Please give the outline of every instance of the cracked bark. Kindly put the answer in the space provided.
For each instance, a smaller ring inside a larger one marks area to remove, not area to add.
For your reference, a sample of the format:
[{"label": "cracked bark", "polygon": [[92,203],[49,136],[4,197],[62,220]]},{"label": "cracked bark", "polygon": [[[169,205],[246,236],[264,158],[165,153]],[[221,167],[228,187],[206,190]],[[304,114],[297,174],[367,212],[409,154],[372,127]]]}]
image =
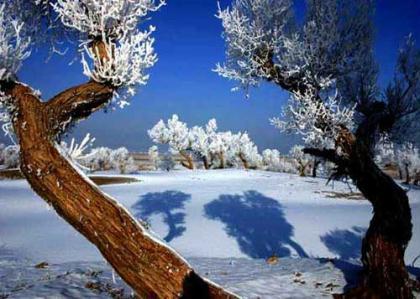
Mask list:
[{"label": "cracked bark", "polygon": [[139,297],[152,298],[236,298],[234,296],[217,286],[201,278],[178,254],[149,235],[146,229],[112,198],[105,194],[86,177],[73,167],[72,163],[60,154],[55,145],[56,136],[72,122],[86,118],[92,113],[104,107],[112,99],[113,89],[105,84],[90,82],[64,91],[46,103],[41,101],[28,86],[19,83],[1,82],[2,90],[12,98],[16,110],[13,115],[13,125],[20,147],[21,171],[35,192],[56,210],[58,214],[99,249],[104,257],[127,284],[131,286]]}]

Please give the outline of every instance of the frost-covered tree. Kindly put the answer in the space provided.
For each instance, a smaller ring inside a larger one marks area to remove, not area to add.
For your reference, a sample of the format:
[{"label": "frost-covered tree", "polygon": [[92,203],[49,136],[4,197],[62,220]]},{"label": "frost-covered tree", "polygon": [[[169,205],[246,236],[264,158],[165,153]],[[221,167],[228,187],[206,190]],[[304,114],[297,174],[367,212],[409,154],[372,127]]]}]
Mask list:
[{"label": "frost-covered tree", "polygon": [[4,146],[2,143],[3,148],[0,148],[0,165],[2,168],[9,169],[19,168],[20,163],[19,154],[20,150],[18,145],[14,145]]},{"label": "frost-covered tree", "polygon": [[381,136],[380,140],[376,143],[375,150],[375,159],[376,163],[382,167],[386,167],[386,166],[396,162],[396,145],[392,142],[389,139],[387,135],[383,135],[385,136]]},{"label": "frost-covered tree", "polygon": [[[153,26],[145,27],[145,22],[149,20],[149,13],[156,11],[165,3],[159,0],[0,0],[0,117],[9,133],[14,134],[20,146],[20,169],[34,190],[53,207],[57,213],[95,245],[105,258],[140,297],[167,298],[183,297],[188,298],[233,297],[208,281],[200,278],[180,256],[148,233],[146,228],[116,201],[104,193],[74,167],[70,160],[61,153],[58,147],[61,137],[69,127],[94,113],[114,103],[124,108],[138,86],[145,85],[148,80],[148,70],[158,59],[154,51]],[[51,53],[57,52],[57,45],[68,47],[76,45],[81,57],[83,72],[87,77],[87,82],[61,92],[49,100],[41,98],[40,94],[18,79],[19,72],[32,50],[44,42],[51,47]]]},{"label": "frost-covered tree", "polygon": [[266,170],[271,171],[289,173],[296,173],[296,168],[295,164],[291,162],[291,160],[286,157],[282,156],[278,150],[274,149],[267,149],[262,152],[262,161],[263,165]]},{"label": "frost-covered tree", "polygon": [[413,40],[410,36],[399,52],[395,78],[384,93],[380,93],[377,81],[378,66],[375,61],[373,47],[373,1],[307,0],[306,16],[303,23],[295,22],[292,0],[234,0],[229,8],[219,10],[218,16],[222,22],[226,44],[226,62],[217,66],[216,71],[222,76],[235,80],[246,89],[263,81],[271,82],[291,94],[290,102],[284,110],[282,118],[271,121],[284,131],[301,133],[306,145],[305,152],[334,163],[336,167],[334,178],[349,176],[368,200],[373,204],[374,215],[363,242],[362,255],[365,277],[361,286],[349,292],[350,297],[412,298],[412,289],[404,262],[404,254],[412,235],[411,212],[406,193],[374,163],[374,147],[380,135],[387,133],[394,139],[401,139],[412,134],[401,134],[415,127],[419,115],[420,67],[420,51],[415,48]]},{"label": "frost-covered tree", "polygon": [[231,158],[235,158],[234,154],[230,155],[231,153],[229,150],[231,149],[234,136],[231,131],[225,132],[218,132],[212,136],[210,142],[209,147],[210,153],[214,161],[219,161],[219,168],[227,168],[227,162],[231,162]]},{"label": "frost-covered tree", "polygon": [[155,170],[157,170],[159,169],[159,165],[160,161],[158,148],[155,144],[148,149],[148,155],[149,159],[151,162]]},{"label": "frost-covered tree", "polygon": [[119,173],[123,174],[132,173],[136,172],[138,169],[133,158],[133,157],[130,156],[128,149],[124,147],[120,147],[120,148],[113,150],[110,155],[110,160],[112,165],[114,169],[119,171]]},{"label": "frost-covered tree", "polygon": [[214,137],[216,133],[217,129],[217,123],[215,119],[210,119],[207,124],[205,128],[199,127],[201,126],[196,126],[192,128],[190,133],[191,147],[194,153],[202,159],[203,163],[205,169],[211,169],[213,161],[212,154],[210,148],[211,141]]},{"label": "frost-covered tree", "polygon": [[159,168],[163,170],[169,171],[174,169],[176,165],[176,163],[172,154],[173,153],[168,152],[168,153],[163,154],[159,162]]},{"label": "frost-covered tree", "polygon": [[252,141],[247,133],[241,133],[232,135],[232,137],[229,141],[229,155],[235,158],[239,159],[245,169],[256,168],[260,167],[262,164],[262,158],[258,151],[258,149],[254,142]]},{"label": "frost-covered tree", "polygon": [[183,166],[189,169],[193,169],[195,168],[193,156],[191,150],[191,134],[190,130],[184,122],[180,121],[178,116],[174,114],[166,123],[161,119],[153,128],[148,131],[148,133],[153,142],[161,144],[168,144],[171,154],[180,154],[184,161],[181,162]]},{"label": "frost-covered tree", "polygon": [[304,150],[304,147],[299,145],[294,145],[290,150],[289,154],[294,161],[298,172],[300,176],[306,176],[307,169],[311,162],[309,155],[305,154],[303,150]]},{"label": "frost-covered tree", "polygon": [[181,164],[190,169],[194,169],[194,157],[200,158],[203,162],[204,168],[209,169],[217,164],[219,168],[225,168],[229,166],[237,165],[238,158],[244,168],[257,168],[261,163],[262,159],[258,152],[258,149],[249,137],[247,133],[240,132],[235,134],[230,131],[222,132],[217,131],[217,121],[214,119],[210,119],[204,128],[199,126],[195,126],[190,129],[186,123],[180,121],[177,115],[173,115],[166,123],[161,119],[148,133],[151,139],[156,143],[169,145],[170,151],[175,154],[180,154],[184,160]]},{"label": "frost-covered tree", "polygon": [[417,178],[420,171],[420,154],[418,148],[411,143],[408,142],[403,144],[396,149],[395,155],[396,161],[398,165],[401,170],[405,175],[405,183],[410,184],[413,177],[417,185],[418,180]]},{"label": "frost-covered tree", "polygon": [[104,171],[109,170],[112,168],[112,164],[111,157],[112,149],[111,149],[107,147],[96,147],[98,148],[93,148],[91,152],[83,160],[84,166],[89,168],[92,171]]}]

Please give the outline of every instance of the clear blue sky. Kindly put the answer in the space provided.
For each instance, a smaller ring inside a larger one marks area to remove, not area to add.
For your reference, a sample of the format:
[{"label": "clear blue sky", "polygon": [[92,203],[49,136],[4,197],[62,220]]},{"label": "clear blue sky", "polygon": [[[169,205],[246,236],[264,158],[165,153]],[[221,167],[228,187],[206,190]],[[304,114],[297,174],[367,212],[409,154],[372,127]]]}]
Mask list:
[{"label": "clear blue sky", "polygon": [[[88,120],[77,125],[72,134],[79,138],[89,131],[97,138],[96,145],[103,145],[112,147],[125,146],[132,150],[146,150],[151,144],[146,132],[160,119],[166,119],[175,113],[190,125],[204,124],[209,118],[217,118],[221,130],[247,130],[260,148],[277,148],[283,151],[287,151],[295,137],[282,135],[269,124],[268,118],[278,115],[287,97],[278,87],[266,85],[257,90],[252,90],[250,100],[245,99],[243,93],[229,91],[235,84],[220,77],[212,71],[216,63],[224,61],[224,43],[221,37],[222,28],[219,20],[214,17],[218,6],[216,0],[167,0],[168,4],[152,16],[151,23],[157,26],[156,39],[156,50],[159,56],[159,61],[151,71],[149,84],[141,88],[129,107],[109,113],[98,112]],[[383,85],[392,77],[397,51],[405,36],[411,32],[420,43],[420,0],[377,0],[376,25],[376,49],[377,59],[380,65],[380,81]],[[25,64],[20,74],[20,79],[41,91],[45,100],[65,88],[86,81],[78,61],[69,66],[69,62],[75,57],[72,51],[65,57],[55,56],[45,65],[45,54],[42,50],[33,54]],[[303,9],[303,0],[297,0],[296,9],[301,13]],[[226,6],[231,1],[222,0],[221,5]]]}]

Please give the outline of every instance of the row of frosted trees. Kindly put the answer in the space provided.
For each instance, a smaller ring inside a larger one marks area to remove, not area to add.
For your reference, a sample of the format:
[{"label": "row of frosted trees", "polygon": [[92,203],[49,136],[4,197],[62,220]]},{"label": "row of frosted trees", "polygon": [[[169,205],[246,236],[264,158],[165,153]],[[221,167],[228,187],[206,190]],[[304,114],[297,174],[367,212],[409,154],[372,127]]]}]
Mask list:
[{"label": "row of frosted trees", "polygon": [[[322,175],[329,176],[333,171],[331,163],[325,163],[325,161],[313,159],[303,152],[304,147],[299,145],[293,146],[287,155],[282,155],[277,149],[266,149],[259,153],[257,147],[246,133],[217,132],[217,124],[215,119],[210,120],[204,129],[197,126],[189,128],[174,115],[166,123],[159,121],[148,133],[155,143],[169,145],[169,154],[160,154],[157,146],[152,146],[148,152],[148,157],[154,168],[168,170],[175,168],[176,162],[172,156],[177,154],[182,157],[181,164],[188,169],[198,168],[195,161],[200,161],[203,168],[207,169],[237,167],[248,169],[259,169],[277,172],[296,173],[302,176],[310,174],[315,177],[319,166],[322,165]],[[73,137],[69,143],[63,141],[59,144],[63,154],[69,157],[82,170],[89,172],[114,170],[122,174],[133,173],[139,170],[139,166],[125,147],[114,149],[106,147],[93,147],[95,139],[88,134],[78,144]],[[387,136],[383,136],[375,146],[375,161],[384,169],[398,171],[397,176],[407,184],[411,183],[418,185],[420,178],[420,155],[419,150],[413,143],[394,144]],[[15,169],[19,167],[19,145],[0,145],[0,169]]]},{"label": "row of frosted trees", "polygon": [[219,168],[236,167],[240,165],[246,169],[253,169],[260,168],[263,164],[263,158],[259,153],[257,147],[246,132],[233,133],[230,131],[218,131],[217,123],[215,119],[209,120],[205,127],[196,126],[189,128],[186,123],[180,121],[177,115],[173,115],[166,123],[162,120],[157,123],[148,133],[153,142],[160,144],[167,144],[171,153],[178,154],[183,158],[182,165],[189,169],[193,169],[197,167],[194,163],[195,160],[201,160],[204,169]]},{"label": "row of frosted trees", "polygon": [[[236,298],[233,294],[202,278],[175,251],[156,239],[122,207],[81,174],[57,146],[62,136],[72,125],[113,104],[124,107],[139,85],[145,85],[149,79],[147,71],[158,59],[153,47],[153,26],[140,30],[139,25],[166,3],[162,0],[0,0],[0,119],[19,142],[20,168],[31,186],[57,213],[95,245],[105,258],[141,298]],[[406,192],[377,166],[373,151],[381,136],[388,134],[393,142],[404,142],[413,135],[408,132],[419,122],[420,54],[410,36],[399,52],[395,75],[382,93],[378,81],[378,66],[374,56],[374,0],[307,0],[304,21],[296,20],[293,0],[233,0],[229,8],[219,10],[218,17],[222,22],[226,47],[226,62],[217,66],[216,71],[222,76],[235,81],[247,91],[263,82],[271,83],[290,94],[290,101],[281,117],[271,120],[281,130],[302,135],[306,153],[335,164],[333,178],[349,177],[373,206],[373,220],[364,238],[362,248],[363,276],[358,287],[348,292],[345,298],[413,298],[413,286],[404,264],[404,254],[412,235],[411,210]],[[54,54],[64,39],[72,41],[69,46],[77,45],[84,73],[89,79],[84,83],[70,88],[49,99],[41,99],[39,92],[19,80],[18,72],[33,49],[43,44],[51,47]]]},{"label": "row of frosted trees", "polygon": [[[115,149],[113,149],[106,147],[92,147],[95,139],[90,137],[88,133],[78,144],[73,137],[69,143],[62,141],[58,147],[63,156],[67,157],[70,160],[80,169],[86,172],[103,171],[107,171],[111,170],[116,171],[122,174],[136,172],[138,168],[133,158],[126,147],[122,147]],[[0,169],[15,169],[19,167],[20,160],[19,155],[20,150],[19,145],[8,145],[0,144]]]}]

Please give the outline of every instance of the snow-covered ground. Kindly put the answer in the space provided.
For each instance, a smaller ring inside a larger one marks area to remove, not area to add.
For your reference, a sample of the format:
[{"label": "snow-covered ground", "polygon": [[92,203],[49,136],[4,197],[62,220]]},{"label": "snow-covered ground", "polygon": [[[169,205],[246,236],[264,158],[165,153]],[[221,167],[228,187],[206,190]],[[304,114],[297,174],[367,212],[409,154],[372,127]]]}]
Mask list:
[{"label": "snow-covered ground", "polygon": [[[360,256],[361,240],[371,218],[371,206],[366,200],[354,200],[360,197],[355,187],[352,194],[347,184],[336,182],[329,186],[324,179],[303,178],[293,175],[260,171],[226,170],[201,171],[146,172],[136,176],[141,182],[132,184],[105,186],[101,188],[116,198],[137,217],[147,220],[153,230],[184,256],[205,275],[241,294],[247,294],[251,297],[273,298],[273,294],[278,294],[283,299],[295,294],[294,298],[317,297],[329,292],[325,286],[330,283],[337,285],[332,291],[337,291],[348,283],[348,274],[340,270],[340,266],[314,258],[338,258],[342,261],[356,262]],[[67,267],[78,268],[77,263],[86,262],[93,264],[104,261],[96,249],[60,218],[40,199],[30,189],[26,181],[0,181],[0,246],[18,257],[24,257],[35,263],[44,261],[54,264],[66,263]],[[414,227],[413,238],[407,250],[406,261],[409,265],[420,252],[420,190],[413,189],[408,192],[412,209]],[[279,263],[271,267],[261,260],[274,255],[280,257]],[[285,286],[296,290],[290,294],[284,291]],[[257,288],[264,283],[275,288]],[[295,272],[303,273],[302,278],[293,276]],[[2,284],[0,278],[0,298]],[[300,260],[290,258],[304,257]]]}]

